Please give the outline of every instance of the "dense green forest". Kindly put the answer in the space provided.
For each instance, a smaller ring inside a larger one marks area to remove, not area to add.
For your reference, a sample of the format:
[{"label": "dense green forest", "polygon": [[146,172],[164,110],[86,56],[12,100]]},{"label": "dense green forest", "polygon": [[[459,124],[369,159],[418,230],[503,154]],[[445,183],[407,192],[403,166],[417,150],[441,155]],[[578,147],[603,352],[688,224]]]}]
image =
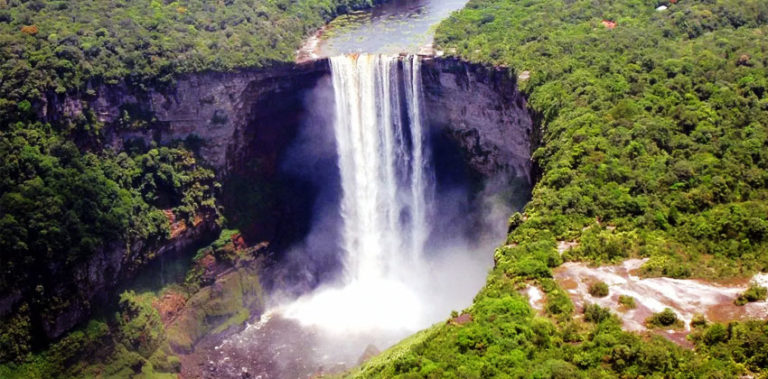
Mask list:
[{"label": "dense green forest", "polygon": [[262,67],[271,63],[293,61],[296,49],[307,34],[349,7],[370,6],[375,0],[238,0],[202,1],[117,0],[101,1],[0,0],[0,94],[0,120],[18,119],[31,109],[23,101],[35,102],[48,91],[62,93],[73,90],[85,92],[97,81],[112,83],[125,81],[132,84],[170,83],[177,73],[211,70],[225,71],[241,67]]},{"label": "dense green forest", "polygon": [[[595,305],[578,310],[552,278],[552,269],[566,260],[587,260],[601,265],[633,257],[647,257],[643,275],[715,279],[742,277],[768,269],[768,6],[765,0],[474,0],[438,27],[435,43],[440,50],[469,61],[506,66],[526,78],[519,82],[541,131],[533,157],[539,173],[530,205],[510,219],[509,241],[495,252],[495,270],[469,310],[469,322],[447,321],[415,335],[351,373],[366,377],[506,377],[575,378],[628,377],[723,378],[768,375],[768,321],[713,323],[697,318],[690,339],[695,349],[684,349],[659,336],[623,333],[618,317]],[[171,236],[167,212],[187,221],[204,211],[218,216],[216,173],[201,164],[194,150],[199,141],[177,141],[167,146],[136,144],[119,153],[101,146],[105,128],[88,111],[77,121],[45,118],[47,100],[70,94],[91,97],[97,84],[126,83],[134,87],[172,86],[175,74],[208,70],[226,71],[293,60],[296,48],[306,34],[347,9],[371,5],[372,0],[140,0],[0,0],[0,294],[20,293],[24,298],[0,324],[0,363],[0,376],[32,377],[118,375],[138,370],[177,372],[179,364],[171,349],[151,296],[125,291],[114,314],[90,322],[50,346],[39,325],[74,300],[53,291],[68,270],[104,249],[117,245],[125,249],[127,263],[139,266],[152,259],[154,250]],[[203,256],[236,262],[228,233],[199,255],[185,283],[175,290],[188,299],[200,288]],[[531,283],[540,286],[548,296],[544,315],[535,314],[520,291]],[[577,241],[576,247],[559,256],[559,241]],[[677,324],[663,312],[652,317],[652,322]],[[142,254],[129,254],[137,240],[145,243]]]},{"label": "dense green forest", "polygon": [[[586,3],[477,1],[441,27],[437,43],[472,60],[486,61],[531,71],[531,79],[520,84],[530,98],[530,107],[539,115],[543,134],[533,158],[544,173],[525,212],[529,220],[510,236],[510,242],[524,242],[530,234],[547,230],[548,239],[564,240],[579,239],[580,245],[570,257],[608,263],[634,255],[653,257],[645,269],[650,273],[676,277],[726,277],[749,274],[767,267],[768,228],[766,200],[768,196],[768,107],[766,67],[768,4],[758,1],[681,2],[660,13],[653,4],[637,1]],[[604,28],[600,22],[604,19],[617,21],[616,29]]]},{"label": "dense green forest", "polygon": [[227,71],[242,67],[263,67],[274,63],[292,61],[297,47],[306,35],[340,13],[373,4],[375,0],[269,0],[183,1],[123,0],[96,1],[0,0],[0,215],[0,293],[12,308],[0,322],[0,362],[25,360],[32,350],[46,346],[49,339],[41,327],[76,301],[88,313],[91,308],[88,297],[80,299],[79,289],[69,282],[74,268],[99,252],[123,248],[122,268],[126,271],[143,266],[170,237],[169,215],[192,223],[196,216],[217,217],[215,172],[203,166],[194,150],[201,142],[193,138],[161,147],[154,144],[133,143],[120,153],[102,147],[105,130],[122,125],[103,125],[88,108],[79,119],[64,119],[51,115],[47,105],[69,95],[93,99],[97,85],[123,83],[138,89],[172,85],[175,74],[208,70]]},{"label": "dense green forest", "polygon": [[[742,277],[768,268],[768,2],[757,0],[653,1],[473,0],[437,28],[437,48],[471,61],[505,65],[528,76],[519,83],[540,126],[540,141],[533,157],[541,173],[524,213],[513,215],[507,245],[498,249],[489,282],[468,310],[473,322],[462,325],[450,321],[410,338],[354,373],[363,376],[394,377],[511,377],[561,378],[633,377],[720,378],[768,374],[768,321],[720,324],[698,320],[691,338],[695,351],[683,349],[662,338],[624,333],[612,313],[595,306],[577,310],[552,278],[551,269],[566,260],[587,260],[601,265],[633,257],[651,258],[642,268],[643,275],[712,279]],[[537,283],[547,294],[546,317],[537,316],[519,293],[528,283]],[[560,256],[556,248],[559,241],[577,241],[577,246]],[[650,320],[665,320],[664,313]],[[583,312],[583,321],[574,321]]]},{"label": "dense green forest", "polygon": [[0,146],[2,181],[0,185],[0,245],[1,255],[0,293],[22,293],[24,299],[15,315],[0,326],[0,360],[22,359],[35,344],[44,343],[40,336],[42,323],[79,296],[77,287],[67,279],[74,267],[98,251],[105,249],[125,249],[125,268],[138,267],[153,257],[151,250],[137,255],[131,248],[132,242],[152,247],[170,238],[170,222],[162,209],[169,209],[180,218],[186,218],[190,223],[195,215],[204,210],[215,213],[213,196],[215,188],[213,172],[200,166],[191,152],[179,147],[165,147],[146,149],[140,153],[115,153],[108,150],[98,154],[80,151],[73,142],[59,135],[48,125],[19,123],[1,132]]}]

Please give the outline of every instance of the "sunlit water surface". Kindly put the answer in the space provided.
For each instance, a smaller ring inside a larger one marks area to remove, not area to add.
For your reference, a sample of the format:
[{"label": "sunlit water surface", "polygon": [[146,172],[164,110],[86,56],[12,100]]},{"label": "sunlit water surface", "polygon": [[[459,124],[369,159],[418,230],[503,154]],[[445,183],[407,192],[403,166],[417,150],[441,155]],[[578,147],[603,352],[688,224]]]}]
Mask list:
[{"label": "sunlit water surface", "polygon": [[387,54],[409,53],[411,54],[428,53],[434,37],[434,27],[453,12],[464,7],[468,0],[393,0],[368,12],[357,12],[340,17],[332,22],[318,35],[308,40],[300,55],[300,60],[312,58],[329,57],[352,53]]}]

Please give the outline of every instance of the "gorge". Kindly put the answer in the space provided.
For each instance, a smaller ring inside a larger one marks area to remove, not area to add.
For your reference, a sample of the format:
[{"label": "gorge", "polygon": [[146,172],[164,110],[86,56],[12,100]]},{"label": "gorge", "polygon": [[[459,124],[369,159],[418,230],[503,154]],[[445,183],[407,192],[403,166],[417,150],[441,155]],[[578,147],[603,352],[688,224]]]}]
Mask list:
[{"label": "gorge", "polygon": [[580,2],[547,0],[362,0],[94,1],[0,0],[0,269],[0,377],[231,378],[387,377],[684,378],[763,377],[768,369],[768,201],[768,84],[766,55],[768,8],[761,0]]},{"label": "gorge", "polygon": [[[419,108],[425,149],[435,169],[421,180],[425,190],[400,190],[391,196],[388,222],[352,233],[379,239],[375,244],[391,246],[374,254],[391,261],[390,273],[401,270],[400,276],[421,287],[418,291],[395,280],[393,286],[378,288],[376,308],[326,308],[345,311],[348,318],[335,317],[338,327],[356,319],[363,334],[341,355],[346,367],[355,362],[369,344],[382,349],[413,332],[445,317],[451,310],[466,306],[483,282],[492,251],[506,231],[506,217],[525,203],[530,186],[530,154],[535,133],[524,99],[515,89],[515,79],[504,69],[471,64],[458,60],[413,56],[364,57],[362,62],[384,58],[391,78],[389,116],[370,110],[366,117],[385,117],[375,125],[404,122],[410,126]],[[260,277],[267,289],[291,298],[337,280],[346,263],[339,253],[342,237],[315,237],[320,233],[338,233],[334,220],[329,230],[315,227],[326,212],[332,214],[342,192],[333,182],[339,178],[334,140],[328,142],[334,115],[327,111],[333,104],[333,59],[353,59],[343,57],[282,66],[269,70],[245,70],[230,74],[210,73],[180,77],[173,87],[146,90],[120,84],[100,87],[95,98],[51,97],[42,116],[54,120],[80,117],[85,110],[95,113],[106,126],[107,143],[117,149],[198,138],[203,141],[199,151],[204,163],[214,167],[223,184],[223,202],[236,211],[226,215],[237,224],[249,244],[268,240],[277,256]],[[249,207],[246,194],[277,183],[267,206]],[[126,111],[134,118],[145,118],[150,126],[137,131],[118,126]],[[389,230],[389,236],[374,236],[393,222],[421,226],[421,236],[408,237],[411,228]],[[63,331],[82,320],[87,311],[75,316],[65,310],[56,323]],[[100,288],[105,295],[112,285],[92,276],[79,284]],[[413,146],[413,133],[404,133],[396,150],[408,152]],[[389,329],[372,336],[363,333],[380,322],[389,323]],[[392,185],[422,165],[416,165],[390,177]],[[402,294],[394,303],[380,302],[394,287]],[[357,287],[358,300],[371,295],[371,287]],[[210,340],[198,353],[215,358]],[[203,336],[197,336],[176,351],[185,352]],[[89,262],[83,269],[96,273],[105,269]],[[368,205],[368,212],[381,211],[381,200]],[[420,212],[407,211],[422,196]],[[426,192],[422,194],[403,202],[404,193]],[[381,263],[371,259],[364,263],[369,270]],[[217,228],[209,221],[194,228]],[[417,311],[414,307],[429,303],[431,309]],[[392,245],[392,239],[406,238],[410,241]],[[432,246],[426,254],[418,246],[427,243]],[[426,223],[427,197],[432,218]],[[301,372],[312,373],[321,365],[314,365]],[[302,312],[297,305],[293,311],[300,321]],[[400,158],[401,163],[412,160],[411,153]],[[410,257],[414,264],[404,263],[402,259]],[[464,266],[461,273],[450,267]],[[348,225],[360,227],[358,219]],[[383,92],[381,82],[374,88]],[[421,104],[405,106],[418,100]]]},{"label": "gorge", "polygon": [[[422,83],[422,58],[418,56],[350,55],[330,58],[335,111],[330,117],[331,131],[322,132],[321,117],[312,117],[313,142],[301,146],[300,152],[331,150],[339,172],[319,181],[327,186],[340,179],[341,187],[338,202],[330,205],[327,214],[316,220],[305,246],[294,257],[303,262],[318,256],[329,256],[341,261],[341,271],[334,280],[295,300],[277,301],[264,320],[217,346],[215,372],[235,376],[241,369],[253,374],[301,377],[317,373],[320,367],[332,372],[355,364],[363,352],[385,348],[407,335],[442,319],[453,309],[465,307],[482,283],[490,263],[488,253],[503,235],[506,216],[516,204],[504,191],[518,191],[518,197],[524,197],[528,177],[517,175],[514,169],[490,171],[488,183],[477,183],[485,192],[473,194],[454,167],[446,167],[444,143],[426,121],[435,110],[425,107]],[[285,350],[273,345],[276,335],[281,344],[303,346],[298,350]],[[320,134],[335,135],[334,141],[324,148]],[[510,179],[524,184],[512,189]],[[329,246],[332,252],[323,254],[321,248]],[[450,156],[449,165],[461,161]],[[273,366],[281,367],[276,372],[266,369]],[[327,100],[313,104],[330,105]]]}]

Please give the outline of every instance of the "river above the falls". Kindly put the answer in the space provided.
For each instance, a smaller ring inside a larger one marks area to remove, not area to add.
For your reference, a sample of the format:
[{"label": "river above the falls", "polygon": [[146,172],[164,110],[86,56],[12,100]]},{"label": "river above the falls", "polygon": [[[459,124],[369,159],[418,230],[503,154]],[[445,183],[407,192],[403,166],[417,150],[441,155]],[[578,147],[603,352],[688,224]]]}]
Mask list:
[{"label": "river above the falls", "polygon": [[298,60],[302,61],[353,53],[384,54],[397,54],[401,53],[418,54],[431,54],[431,47],[434,35],[434,27],[453,12],[464,7],[469,0],[394,0],[367,11],[354,12],[337,18],[308,39],[298,54]]}]

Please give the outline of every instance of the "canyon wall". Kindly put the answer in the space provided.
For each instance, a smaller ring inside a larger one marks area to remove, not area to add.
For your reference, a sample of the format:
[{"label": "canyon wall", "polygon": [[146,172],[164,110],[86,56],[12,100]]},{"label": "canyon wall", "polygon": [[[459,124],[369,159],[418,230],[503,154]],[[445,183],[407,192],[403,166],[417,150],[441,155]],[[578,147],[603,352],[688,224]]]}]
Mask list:
[{"label": "canyon wall", "polygon": [[[49,121],[75,120],[82,117],[93,117],[103,124],[103,145],[121,151],[129,140],[141,140],[148,144],[165,144],[195,136],[199,141],[201,158],[223,179],[236,172],[253,173],[255,160],[259,175],[268,179],[276,175],[283,152],[295,138],[305,111],[305,93],[315,87],[319,79],[331,73],[327,59],[297,64],[285,64],[266,69],[245,69],[228,73],[209,72],[179,76],[172,85],[155,88],[141,88],[123,83],[111,85],[94,85],[88,93],[63,95],[47,94],[39,116]],[[530,179],[531,137],[534,127],[524,97],[517,92],[515,79],[504,69],[466,63],[458,60],[424,57],[422,69],[425,115],[432,130],[446,134],[464,153],[464,159],[470,167],[486,178],[502,171]],[[140,269],[142,264],[172,250],[179,251],[218,229],[213,215],[203,215],[202,221],[159,247],[148,247],[139,242],[129,245],[118,241],[82,264],[69,277],[73,279],[52,293],[74,299],[45,320],[40,320],[47,338],[56,338],[89,316],[92,301],[106,296],[117,284]],[[0,315],[8,313],[21,297],[18,293],[0,295]],[[281,222],[268,217],[272,225]],[[308,217],[303,214],[284,217]],[[265,239],[279,237],[257,235]]]},{"label": "canyon wall", "polygon": [[100,249],[85,261],[64,272],[64,267],[51,270],[63,279],[57,288],[46,289],[48,295],[68,300],[61,307],[46,313],[40,321],[45,336],[50,339],[57,338],[90,316],[94,305],[107,301],[113,292],[122,282],[135,276],[147,263],[161,256],[177,254],[207,238],[214,238],[219,228],[216,222],[216,214],[211,210],[205,210],[199,214],[191,225],[184,225],[166,241],[159,246],[148,246],[141,240],[129,245],[121,240]]},{"label": "canyon wall", "polygon": [[533,128],[534,124],[528,111],[526,99],[517,89],[516,80],[506,69],[468,63],[453,58],[426,58],[423,62],[423,78],[425,98],[425,112],[431,126],[447,132],[464,150],[466,159],[471,167],[487,177],[500,172],[507,172],[516,177],[526,177],[530,181]]},{"label": "canyon wall", "polygon": [[[93,97],[75,95],[62,97],[50,94],[42,116],[50,120],[81,117],[85,112],[92,112],[105,126],[106,144],[120,151],[127,140],[136,139],[163,144],[193,136],[202,139],[200,154],[207,164],[216,170],[219,177],[225,176],[249,155],[255,153],[250,148],[260,148],[259,154],[277,160],[280,148],[291,142],[299,121],[296,117],[303,112],[303,93],[312,88],[322,76],[330,74],[329,62],[325,59],[297,64],[285,64],[266,69],[246,69],[228,73],[212,72],[184,75],[165,88],[137,89],[124,84],[98,86]],[[425,98],[425,113],[431,127],[448,132],[465,151],[470,165],[485,176],[502,170],[512,171],[518,176],[530,176],[533,124],[524,96],[517,91],[516,80],[506,69],[468,63],[456,59],[424,57],[422,70]],[[145,118],[147,127],[135,130],[124,125],[128,119]]]},{"label": "canyon wall", "polygon": [[[319,77],[328,73],[327,61],[315,61],[299,65],[289,64],[277,65],[268,69],[244,69],[225,73],[211,72],[183,75],[177,78],[173,84],[155,88],[141,88],[123,83],[111,85],[95,85],[90,95],[77,93],[61,96],[51,92],[46,98],[40,116],[47,121],[75,120],[89,113],[104,125],[105,145],[120,151],[126,141],[136,139],[163,144],[193,136],[199,137],[202,141],[200,153],[206,164],[215,169],[220,177],[228,173],[245,153],[241,150],[245,147],[243,139],[248,132],[260,128],[261,122],[272,125],[279,124],[275,118],[290,118],[294,116],[285,105],[296,106],[295,97],[304,90],[313,87]],[[265,147],[274,147],[273,141],[263,141]],[[278,111],[289,111],[279,115]]]},{"label": "canyon wall", "polygon": [[[146,264],[160,256],[177,254],[204,240],[214,238],[219,229],[216,211],[206,207],[196,215],[194,221],[189,224],[170,215],[169,222],[174,232],[169,239],[157,245],[149,245],[143,241],[128,243],[124,241],[116,241],[99,249],[86,260],[71,264],[59,261],[52,261],[49,268],[52,275],[56,276],[58,285],[52,288],[40,288],[48,298],[58,299],[55,308],[47,309],[44,314],[31,314],[31,321],[41,335],[48,339],[56,339],[89,317],[95,305],[100,304],[109,299],[119,284],[134,277]],[[19,288],[4,294],[0,294],[0,318],[12,315],[19,303],[27,297],[23,289]]]},{"label": "canyon wall", "polygon": [[[292,140],[304,89],[312,88],[319,77],[327,73],[327,62],[310,62],[302,65],[279,65],[269,69],[246,69],[229,73],[211,72],[179,76],[172,85],[155,88],[142,88],[125,83],[93,85],[88,93],[72,93],[65,95],[49,93],[42,101],[40,118],[50,122],[68,123],[86,117],[103,124],[101,146],[121,151],[129,141],[141,140],[146,144],[167,144],[195,136],[200,143],[200,155],[206,165],[214,169],[220,179],[239,169],[239,165],[257,156],[264,164],[264,170],[273,172],[277,169],[280,152]],[[70,266],[52,262],[51,272],[62,278],[58,287],[46,289],[46,295],[62,299],[61,305],[40,315],[36,315],[33,321],[46,339],[56,339],[89,317],[94,307],[111,297],[119,284],[133,277],[150,262],[162,256],[181,252],[215,235],[219,227],[215,210],[204,207],[194,222],[180,228],[174,216],[166,212],[173,232],[169,240],[150,246],[143,241],[116,241],[100,249],[86,260]],[[0,317],[10,316],[25,295],[18,290],[0,295]],[[86,139],[83,143],[87,148],[93,148],[93,142]]]}]

